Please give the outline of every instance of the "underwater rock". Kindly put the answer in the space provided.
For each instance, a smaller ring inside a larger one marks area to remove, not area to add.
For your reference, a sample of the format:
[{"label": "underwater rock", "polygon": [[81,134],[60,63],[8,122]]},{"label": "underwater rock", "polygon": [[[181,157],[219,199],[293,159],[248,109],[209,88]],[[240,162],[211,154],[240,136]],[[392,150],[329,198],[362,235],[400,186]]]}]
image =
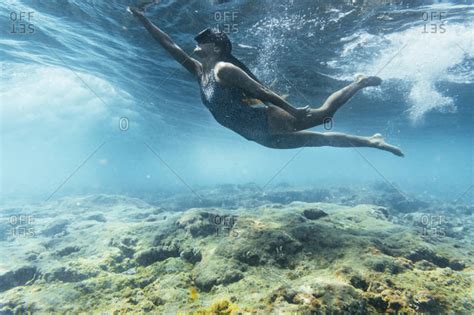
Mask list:
[{"label": "underwater rock", "polygon": [[135,250],[134,246],[137,244],[138,240],[134,237],[128,235],[124,235],[117,238],[112,238],[109,243],[109,246],[113,246],[118,248],[120,250],[124,257],[128,257],[129,258],[133,257]]},{"label": "underwater rock", "polygon": [[152,248],[138,252],[135,256],[135,260],[139,265],[146,266],[150,265],[158,261],[162,261],[168,258],[173,257],[179,257],[179,249],[174,246],[158,246],[153,248]]},{"label": "underwater rock", "polygon": [[388,264],[389,264],[388,259],[374,259],[376,260],[372,260],[367,263],[368,267],[375,271],[380,272],[384,272]]},{"label": "underwater rock", "polygon": [[305,209],[303,212],[303,216],[310,220],[316,220],[320,218],[328,215],[327,213],[322,210],[315,208],[311,208],[309,209]]},{"label": "underwater rock", "polygon": [[400,213],[408,213],[415,212],[421,209],[427,208],[429,205],[428,203],[414,198],[407,199],[400,191],[393,186],[385,183],[380,183],[380,187],[377,189],[376,185],[374,188],[382,192],[378,199],[379,200],[374,200],[370,203],[386,206]]},{"label": "underwater rock", "polygon": [[271,203],[275,203],[288,204],[294,201],[311,202],[320,202],[328,199],[331,195],[328,190],[311,189],[313,190],[279,190],[267,192],[261,197],[261,199]]},{"label": "underwater rock", "polygon": [[122,274],[133,275],[137,274],[136,268],[131,268],[127,270],[122,273]]},{"label": "underwater rock", "polygon": [[413,269],[413,263],[409,260],[405,258],[399,257],[394,260],[390,261],[389,268],[388,268],[391,274],[398,274],[407,270],[409,270]]},{"label": "underwater rock", "polygon": [[136,266],[136,262],[133,260],[133,256],[129,257],[125,255],[123,251],[118,252],[110,252],[106,254],[103,260],[99,263],[98,267],[103,270],[106,271],[121,273],[131,268]]},{"label": "underwater rock", "polygon": [[71,254],[75,252],[76,252],[80,251],[80,247],[76,246],[68,246],[66,247],[61,249],[55,252],[55,255],[63,257]]},{"label": "underwater rock", "polygon": [[283,285],[278,288],[271,293],[269,297],[269,301],[273,303],[274,302],[280,297],[281,297],[288,303],[294,303],[294,299],[298,292],[289,286],[287,285]]},{"label": "underwater rock", "polygon": [[426,260],[423,259],[415,263],[415,267],[418,269],[426,271],[431,270],[433,270],[437,267],[434,264]]},{"label": "underwater rock", "polygon": [[298,292],[293,299],[293,303],[296,304],[304,305],[308,306],[311,311],[314,307],[319,306],[320,303],[319,302],[312,294],[304,292]]},{"label": "underwater rock", "polygon": [[212,189],[203,190],[199,192],[201,196],[205,196],[205,198],[199,199],[192,194],[182,195],[176,195],[172,197],[160,200],[160,204],[169,209],[180,210],[184,210],[197,207],[204,208],[222,208],[226,209],[249,208],[273,203],[288,204],[294,201],[313,202],[327,201],[331,196],[331,192],[326,189],[312,189],[302,188],[304,189],[285,187],[281,186],[275,189],[262,192],[254,182],[241,185],[232,185],[222,186]]},{"label": "underwater rock", "polygon": [[430,262],[441,268],[445,268],[449,265],[449,261],[447,258],[440,256],[433,251],[427,248],[420,248],[410,252],[407,256],[406,254],[406,258],[414,262],[417,262],[421,260],[425,260]]},{"label": "underwater rock", "polygon": [[156,280],[156,276],[149,276],[151,277],[137,278],[139,279],[135,278],[133,281],[132,279],[132,285],[135,287],[143,289],[152,283]]},{"label": "underwater rock", "polygon": [[149,296],[147,297],[149,301],[150,301],[156,306],[164,305],[167,302],[160,296],[159,296],[158,292],[151,292]]},{"label": "underwater rock", "polygon": [[[267,197],[249,190],[232,187],[240,196],[229,196],[229,203],[241,204],[248,203],[251,207],[234,210],[193,208],[183,212],[166,212],[167,220],[131,222],[136,207],[118,203],[110,210],[90,203],[91,212],[82,211],[73,219],[68,212],[54,219],[69,218],[63,230],[70,234],[65,238],[44,237],[41,233],[30,245],[12,252],[13,261],[35,261],[44,275],[24,281],[27,285],[0,293],[0,314],[24,314],[34,296],[39,314],[61,313],[96,313],[165,314],[180,311],[199,314],[200,308],[210,314],[287,314],[388,314],[445,313],[468,314],[472,306],[471,282],[472,250],[470,242],[472,232],[471,223],[455,217],[447,221],[455,228],[465,226],[463,241],[446,238],[434,242],[421,236],[415,222],[429,210],[404,215],[391,208],[387,211],[379,205],[365,204],[350,208],[337,203],[318,203],[266,204],[257,207],[254,199]],[[229,225],[214,219],[227,217],[238,213],[238,219],[232,227],[239,235],[217,234],[215,229]],[[84,222],[83,218],[103,211],[108,220],[104,223]],[[223,298],[238,304],[238,312],[224,303]],[[355,195],[354,203],[368,196],[342,192],[347,196]],[[442,265],[447,257],[449,268],[440,269],[433,261]],[[14,270],[13,262],[6,261],[5,269]],[[50,214],[36,218],[50,221]],[[45,269],[49,267],[71,266],[64,269]],[[6,253],[14,245],[5,242]],[[245,193],[253,199],[239,200]],[[90,230],[81,229],[86,223],[92,226]],[[137,214],[153,207],[145,205]],[[210,305],[221,305],[212,309],[219,312],[210,312]],[[317,213],[330,214],[326,219]]]},{"label": "underwater rock", "polygon": [[205,277],[201,276],[201,275],[196,278],[196,282],[195,282],[198,288],[202,289],[204,291],[210,291],[211,288],[216,285],[224,284],[224,285],[239,281],[240,279],[244,278],[244,277],[243,273],[237,270],[233,270],[235,271],[229,271],[223,274],[222,276],[218,277],[210,276],[212,277]]},{"label": "underwater rock", "polygon": [[222,299],[224,300],[219,300],[213,303],[210,307],[205,309],[201,308],[197,310],[196,314],[211,314],[226,315],[241,314],[241,313],[238,306],[232,303],[233,302],[226,299]]},{"label": "underwater rock", "polygon": [[144,301],[141,306],[141,310],[142,309],[144,313],[150,313],[154,308],[154,304],[152,302],[148,301]]},{"label": "underwater rock", "polygon": [[152,244],[155,246],[161,245],[161,242],[168,237],[170,233],[166,233],[169,231],[160,231],[154,236]]},{"label": "underwater rock", "polygon": [[371,281],[369,287],[368,291],[376,293],[380,293],[387,289],[387,284],[377,281]]},{"label": "underwater rock", "polygon": [[0,292],[8,290],[14,287],[21,286],[26,284],[40,274],[35,266],[24,266],[15,270],[9,271],[0,275]]},{"label": "underwater rock", "polygon": [[128,218],[132,219],[136,219],[141,221],[148,218],[150,215],[150,213],[148,212],[139,212],[135,213]]},{"label": "underwater rock", "polygon": [[244,276],[243,272],[245,268],[239,264],[230,260],[225,261],[221,260],[211,260],[204,263],[200,262],[194,270],[197,275],[195,276],[194,281],[196,287],[203,291],[208,292],[216,285],[225,285],[236,282],[242,279]]},{"label": "underwater rock", "polygon": [[0,219],[0,241],[7,241],[9,237],[11,234],[9,231],[11,231],[11,224],[7,221],[9,220],[3,220],[3,217],[1,221]]},{"label": "underwater rock", "polygon": [[[177,238],[171,238],[161,242],[161,246],[169,248],[175,248],[180,252],[181,250],[182,242],[183,241]],[[160,246],[159,244],[158,248]]]},{"label": "underwater rock", "polygon": [[[311,285],[302,285],[295,289],[289,284],[285,284],[272,291],[268,299],[267,303],[276,304],[280,304],[283,302],[290,304],[304,306],[301,308],[295,308],[295,310],[313,311],[321,306],[322,300],[325,294],[328,287],[328,283],[323,285],[318,283]],[[304,311],[303,314],[307,314]]]},{"label": "underwater rock", "polygon": [[283,230],[276,230],[271,230],[263,231],[256,235],[259,239],[255,245],[259,246],[271,257],[278,263],[281,265],[285,265],[288,258],[292,258],[295,254],[299,252],[303,249],[303,245],[298,241],[289,235]]},{"label": "underwater rock", "polygon": [[211,222],[213,215],[208,212],[199,211],[201,212],[196,212],[188,213],[184,215],[179,219],[177,223],[180,228],[183,228],[193,236],[191,237],[205,237],[216,233],[216,225]]},{"label": "underwater rock", "polygon": [[400,291],[396,290],[386,289],[388,290],[384,290],[381,294],[384,300],[388,305],[388,310],[386,310],[390,313],[394,312],[398,312],[401,308],[405,307],[407,304],[406,298],[404,296]]},{"label": "underwater rock", "polygon": [[160,200],[160,204],[168,209],[179,210],[184,210],[196,207],[207,208],[217,207],[220,208],[234,208],[240,206],[245,206],[249,199],[253,199],[260,193],[255,189],[256,185],[252,183],[248,183],[243,185],[223,185],[208,189],[199,191],[201,198],[197,198],[194,194],[190,193],[184,194],[178,194],[166,200]]},{"label": "underwater rock", "polygon": [[124,196],[114,195],[98,194],[100,195],[89,196],[83,199],[82,202],[83,206],[91,205],[95,207],[100,206],[103,208],[110,208],[114,206],[121,205],[125,201],[132,202],[135,207],[139,208],[144,204],[141,200],[133,198],[128,198]]},{"label": "underwater rock", "polygon": [[[299,242],[304,245],[304,250],[317,255],[322,251],[330,250],[334,249],[334,250],[338,249],[344,251],[345,246],[351,246],[352,240],[352,235],[340,229],[341,225],[337,224],[337,226],[333,224],[330,220],[320,220],[318,221],[306,221],[306,223],[287,227],[289,234]],[[340,218],[336,218],[337,222]]]},{"label": "underwater rock", "polygon": [[86,271],[80,270],[70,266],[65,267],[61,267],[57,268],[50,272],[44,274],[44,279],[48,282],[56,281],[67,282],[78,282],[95,276],[99,273],[95,271]]},{"label": "underwater rock", "polygon": [[105,222],[107,221],[104,215],[102,214],[93,214],[95,215],[91,215],[85,218],[85,220],[93,220],[99,222]]},{"label": "underwater rock", "polygon": [[8,301],[6,304],[0,303],[0,314],[5,315],[31,314],[35,314],[40,311],[40,307],[35,303],[33,302],[28,302],[28,303],[17,301]]},{"label": "underwater rock", "polygon": [[163,216],[156,215],[152,214],[153,215],[149,215],[145,220],[148,222],[153,222],[161,220]]},{"label": "underwater rock", "polygon": [[457,206],[455,210],[455,211],[461,215],[469,216],[473,214],[474,210],[474,206],[470,205],[465,205],[461,206]]},{"label": "underwater rock", "polygon": [[355,275],[351,277],[350,282],[353,287],[360,289],[366,292],[369,286],[369,285],[366,280],[365,280],[361,277],[357,275]]},{"label": "underwater rock", "polygon": [[444,231],[446,236],[449,237],[457,239],[462,239],[465,237],[466,233],[466,228],[463,226],[448,226],[446,230]]},{"label": "underwater rock", "polygon": [[300,242],[292,237],[283,229],[278,229],[266,230],[251,230],[244,236],[236,238],[232,238],[227,242],[219,245],[217,249],[216,253],[223,255],[225,257],[232,258],[247,265],[254,266],[268,264],[277,264],[281,266],[287,266],[297,253],[301,251],[303,246]]},{"label": "underwater rock", "polygon": [[437,298],[436,298],[428,291],[420,291],[413,297],[413,301],[415,305],[415,309],[420,312],[437,313],[437,314],[444,313],[440,310],[442,310],[441,306]]},{"label": "underwater rock", "polygon": [[[315,314],[368,314],[367,309],[366,301],[363,299],[364,293],[350,285],[345,283],[342,283],[335,279],[331,281],[324,283],[323,286],[325,294],[317,300],[323,305],[327,305],[326,310],[329,312],[317,313]],[[317,301],[312,307],[319,307]],[[313,292],[313,297],[318,297],[314,294]]]},{"label": "underwater rock", "polygon": [[28,261],[36,261],[38,258],[39,254],[35,252],[31,252],[33,253],[29,253],[26,257],[25,259]]},{"label": "underwater rock", "polygon": [[321,231],[317,226],[305,224],[299,224],[301,225],[290,227],[289,230],[290,234],[298,241],[305,245],[306,248],[310,244],[316,244],[320,245],[326,243],[338,242],[340,240],[335,240],[331,239],[328,235],[324,235],[325,231]]},{"label": "underwater rock", "polygon": [[193,264],[197,263],[197,262],[201,261],[202,257],[202,255],[199,249],[195,248],[185,248],[180,254],[181,257],[185,260]]},{"label": "underwater rock", "polygon": [[396,210],[403,213],[415,212],[421,209],[423,209],[429,207],[429,204],[425,202],[418,200],[408,200],[402,199],[404,200],[399,200],[394,202],[391,206]]},{"label": "underwater rock", "polygon": [[453,259],[449,261],[449,266],[452,270],[459,271],[463,270],[466,267],[464,261],[456,259]]},{"label": "underwater rock", "polygon": [[266,260],[262,259],[260,255],[258,253],[251,251],[253,250],[249,250],[247,251],[241,251],[237,253],[234,257],[238,260],[251,266],[256,266],[261,263],[265,264]]},{"label": "underwater rock", "polygon": [[65,220],[61,220],[60,222],[56,222],[49,225],[41,232],[42,235],[50,237],[54,237],[63,236],[67,234],[67,230],[66,229],[69,224],[69,221]]},{"label": "underwater rock", "polygon": [[383,217],[380,219],[385,219],[389,218],[390,214],[389,210],[387,208],[383,207],[379,207],[376,209]]},{"label": "underwater rock", "polygon": [[388,302],[384,300],[382,296],[378,294],[370,293],[366,296],[366,298],[368,303],[374,307],[378,312],[383,313],[384,313],[388,306]]},{"label": "underwater rock", "polygon": [[178,229],[176,224],[172,224],[173,220],[169,221],[171,222],[162,222],[164,223],[159,225],[159,228],[154,231],[154,235],[152,237],[152,245],[154,246],[165,245],[165,244],[169,238],[175,238],[176,234],[182,232]]}]

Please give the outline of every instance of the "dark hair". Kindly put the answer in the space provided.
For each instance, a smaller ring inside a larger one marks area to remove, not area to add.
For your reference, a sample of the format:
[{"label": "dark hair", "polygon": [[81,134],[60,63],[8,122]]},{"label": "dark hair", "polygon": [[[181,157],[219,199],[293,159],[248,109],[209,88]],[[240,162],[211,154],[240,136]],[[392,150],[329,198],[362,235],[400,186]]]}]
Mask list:
[{"label": "dark hair", "polygon": [[246,74],[259,83],[262,84],[246,65],[242,63],[239,59],[232,55],[232,45],[230,40],[226,33],[222,31],[217,28],[207,28],[199,33],[194,39],[199,43],[213,43],[221,49],[222,61],[231,63],[243,70]]},{"label": "dark hair", "polygon": [[253,74],[249,68],[238,59],[236,57],[229,53],[229,54],[224,56],[223,61],[231,63],[240,68],[245,72],[253,79],[257,82],[261,84],[262,84],[257,77]]}]

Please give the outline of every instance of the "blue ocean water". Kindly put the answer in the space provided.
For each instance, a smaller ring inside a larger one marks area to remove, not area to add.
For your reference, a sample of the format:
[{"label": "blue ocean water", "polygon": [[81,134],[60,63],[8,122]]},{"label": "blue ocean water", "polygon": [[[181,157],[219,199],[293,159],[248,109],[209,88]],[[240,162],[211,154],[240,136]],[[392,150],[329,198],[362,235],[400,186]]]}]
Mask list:
[{"label": "blue ocean water", "polygon": [[[234,54],[252,69],[261,80],[280,94],[289,94],[288,100],[296,106],[318,106],[333,92],[347,84],[359,73],[381,76],[384,81],[380,87],[366,89],[357,95],[337,113],[329,130],[367,136],[380,132],[388,142],[401,147],[406,156],[402,158],[374,149],[331,148],[327,147],[286,150],[270,149],[248,141],[217,123],[201,103],[197,82],[158,45],[135,18],[126,9],[133,1],[52,0],[48,1],[5,0],[0,3],[1,34],[0,39],[2,71],[0,90],[1,199],[7,202],[41,201],[68,195],[106,193],[139,196],[168,192],[191,191],[218,184],[253,184],[269,187],[283,183],[300,187],[369,187],[375,182],[390,183],[405,193],[420,198],[437,198],[462,202],[473,202],[473,54],[474,6],[471,1],[413,1],[390,5],[383,1],[288,1],[163,1],[148,8],[147,15],[189,53],[195,47],[193,36],[205,27],[219,25],[227,29],[234,46]],[[326,131],[323,125],[313,130]]]}]

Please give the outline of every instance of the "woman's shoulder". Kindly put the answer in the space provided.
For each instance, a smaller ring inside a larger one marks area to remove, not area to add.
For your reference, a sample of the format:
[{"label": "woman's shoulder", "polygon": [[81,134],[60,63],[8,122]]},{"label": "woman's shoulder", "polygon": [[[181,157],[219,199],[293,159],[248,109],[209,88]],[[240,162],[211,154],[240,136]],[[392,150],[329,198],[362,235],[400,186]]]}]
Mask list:
[{"label": "woman's shoulder", "polygon": [[239,67],[230,62],[222,61],[221,61],[215,64],[214,71],[217,73],[228,70],[231,71],[236,71],[241,70]]},{"label": "woman's shoulder", "polygon": [[238,71],[241,71],[241,69],[233,64],[229,62],[227,62],[221,61],[216,64],[214,68],[214,72],[215,76],[218,81],[225,81],[234,77]]}]

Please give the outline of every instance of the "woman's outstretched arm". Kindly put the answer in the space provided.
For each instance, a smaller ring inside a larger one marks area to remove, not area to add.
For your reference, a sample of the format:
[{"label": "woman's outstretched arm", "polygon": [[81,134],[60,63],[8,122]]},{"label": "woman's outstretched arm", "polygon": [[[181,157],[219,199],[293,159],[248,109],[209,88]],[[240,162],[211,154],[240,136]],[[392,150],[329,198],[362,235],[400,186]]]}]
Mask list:
[{"label": "woman's outstretched arm", "polygon": [[171,56],[195,76],[199,76],[202,70],[202,66],[200,62],[195,59],[191,57],[185,52],[164,32],[158,27],[151,22],[144,14],[140,9],[134,7],[130,7],[130,11],[138,18],[149,32],[171,55]]}]

